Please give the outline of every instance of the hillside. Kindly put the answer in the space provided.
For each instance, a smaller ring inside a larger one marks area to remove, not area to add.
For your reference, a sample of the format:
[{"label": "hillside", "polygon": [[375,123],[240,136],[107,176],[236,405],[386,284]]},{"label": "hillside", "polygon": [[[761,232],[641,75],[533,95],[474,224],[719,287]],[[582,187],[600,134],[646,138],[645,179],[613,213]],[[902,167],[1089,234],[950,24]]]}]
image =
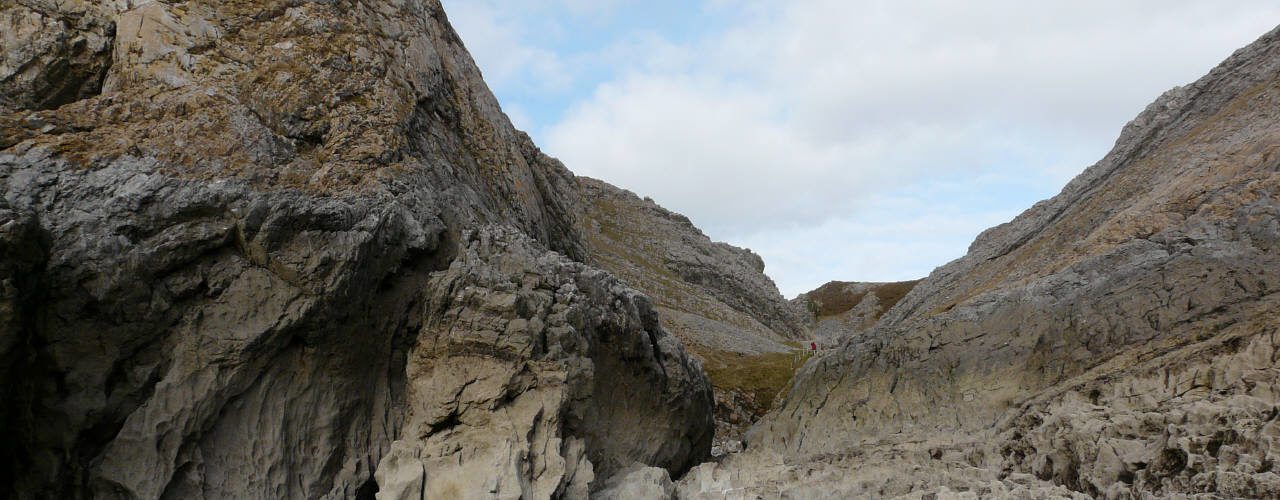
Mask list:
[{"label": "hillside", "polygon": [[1273,469],[1280,452],[1278,341],[1280,295],[1280,160],[1280,33],[1278,29],[1239,51],[1196,83],[1167,92],[1124,129],[1113,150],[1054,197],[978,237],[966,256],[934,271],[869,331],[845,340],[839,349],[806,364],[785,399],[750,433],[750,451],[723,464],[700,466],[680,485],[685,496],[732,489],[742,495],[809,497],[926,495],[965,492],[983,497],[1039,495],[1119,498],[1195,494],[1256,498],[1280,496],[1280,478]]},{"label": "hillside", "polygon": [[748,354],[783,351],[789,348],[783,343],[807,338],[805,321],[787,302],[764,272],[763,259],[751,251],[712,241],[685,217],[665,209],[651,201],[596,179],[578,178],[583,201],[587,208],[584,231],[590,250],[590,262],[614,274],[652,298],[666,328],[696,352],[732,352]]},{"label": "hillside", "polygon": [[809,313],[809,321],[812,335],[824,348],[838,345],[842,339],[871,329],[883,316],[907,295],[920,281],[882,283],[869,283],[832,281],[812,291],[800,295],[791,301],[794,307]]}]

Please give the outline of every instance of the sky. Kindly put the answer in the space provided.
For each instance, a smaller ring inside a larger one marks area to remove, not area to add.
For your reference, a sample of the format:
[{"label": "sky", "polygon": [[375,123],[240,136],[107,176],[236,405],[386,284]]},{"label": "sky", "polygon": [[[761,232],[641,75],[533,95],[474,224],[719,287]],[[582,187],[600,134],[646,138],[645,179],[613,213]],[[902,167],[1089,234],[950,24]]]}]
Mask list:
[{"label": "sky", "polygon": [[831,281],[896,281],[925,277],[936,267],[963,255],[976,234],[1051,196],[1110,149],[1123,126],[1167,89],[1195,81],[1232,53],[1280,24],[1280,4],[1271,0],[1200,1],[1180,0],[976,0],[444,0],[446,11],[513,123],[576,174],[603,179],[686,215],[711,238],[754,250],[765,259],[767,273],[788,298]]}]

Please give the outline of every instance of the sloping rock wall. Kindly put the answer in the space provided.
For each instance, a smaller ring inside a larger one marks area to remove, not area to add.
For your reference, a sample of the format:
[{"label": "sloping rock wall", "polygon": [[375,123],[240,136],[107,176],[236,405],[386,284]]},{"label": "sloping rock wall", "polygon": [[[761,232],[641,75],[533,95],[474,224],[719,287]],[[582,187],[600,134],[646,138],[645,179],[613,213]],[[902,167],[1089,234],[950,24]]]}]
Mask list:
[{"label": "sloping rock wall", "polygon": [[620,277],[653,298],[666,327],[696,351],[758,354],[786,350],[785,342],[807,338],[807,326],[803,317],[781,296],[772,280],[765,275],[763,259],[749,250],[713,241],[683,216],[666,210],[652,201],[595,179],[580,178],[580,190],[584,207],[583,232],[590,247],[590,262]]},{"label": "sloping rock wall", "polygon": [[[10,448],[0,461],[0,481],[21,498],[370,498],[413,482],[405,467],[416,459],[430,488],[455,467],[473,468],[505,456],[500,483],[459,482],[459,494],[581,494],[627,466],[659,466],[678,474],[707,455],[711,436],[710,389],[699,368],[662,329],[646,300],[603,273],[569,261],[586,257],[576,217],[577,179],[510,126],[435,0],[214,2],[216,1],[1,2],[0,193],[0,432]],[[91,76],[67,92],[46,85],[65,71]],[[528,430],[533,434],[479,437],[481,429]],[[639,436],[601,436],[620,428],[642,429]],[[469,386],[450,400],[434,389]],[[625,405],[632,398],[650,403],[641,411]]]}]

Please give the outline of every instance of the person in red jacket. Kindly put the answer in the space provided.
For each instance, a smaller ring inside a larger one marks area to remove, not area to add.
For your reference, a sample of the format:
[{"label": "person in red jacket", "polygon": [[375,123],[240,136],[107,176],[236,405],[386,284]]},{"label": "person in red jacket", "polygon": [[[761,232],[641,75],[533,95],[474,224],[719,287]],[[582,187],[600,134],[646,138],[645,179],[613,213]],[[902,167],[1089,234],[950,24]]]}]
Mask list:
[{"label": "person in red jacket", "polygon": [[811,351],[816,353],[817,345],[816,347],[816,342],[811,342]]}]

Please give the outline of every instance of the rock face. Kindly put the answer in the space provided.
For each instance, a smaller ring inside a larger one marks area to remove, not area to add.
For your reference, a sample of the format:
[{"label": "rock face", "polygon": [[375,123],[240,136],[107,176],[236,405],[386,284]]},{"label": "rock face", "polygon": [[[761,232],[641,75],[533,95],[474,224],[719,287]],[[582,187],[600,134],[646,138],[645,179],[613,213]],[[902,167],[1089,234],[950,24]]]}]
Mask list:
[{"label": "rock face", "polygon": [[675,497],[675,486],[672,482],[666,470],[658,468],[635,468],[616,475],[605,488],[592,497],[597,500],[630,500],[634,499],[657,500],[667,500]]},{"label": "rock face", "polygon": [[0,2],[0,91],[0,361],[0,432],[10,451],[0,458],[0,479],[18,498],[418,498],[425,492],[504,497],[583,496],[623,470],[652,465],[677,475],[709,454],[712,431],[710,387],[700,368],[662,328],[648,299],[582,263],[588,246],[579,233],[577,180],[509,124],[435,0],[220,2],[222,1]]},{"label": "rock face", "polygon": [[837,345],[845,338],[865,331],[871,328],[920,281],[885,283],[865,283],[832,281],[812,291],[801,295],[791,301],[793,306],[808,313],[810,317],[811,335],[824,347]]},{"label": "rock face", "polygon": [[4,29],[0,36],[0,108],[50,109],[97,94],[101,89],[112,59],[113,24],[108,17],[111,2],[59,2],[48,0],[15,1],[0,3],[0,24]]},{"label": "rock face", "polygon": [[[580,193],[585,208],[581,231],[589,245],[589,262],[616,275],[652,298],[664,326],[682,341],[707,366],[715,392],[716,444],[719,448],[741,439],[742,431],[767,410],[749,386],[759,385],[759,370],[751,369],[765,355],[778,355],[793,350],[787,343],[807,339],[808,329],[803,313],[783,298],[772,281],[764,273],[763,259],[749,250],[711,240],[683,216],[625,190],[595,179],[579,178]],[[778,385],[782,385],[794,370],[792,366]],[[781,388],[774,386],[767,396],[772,396]]]},{"label": "rock face", "polygon": [[538,248],[518,232],[497,230],[466,234],[467,245],[446,272],[434,274],[427,287],[433,292],[424,307],[428,319],[408,360],[408,413],[405,429],[378,472],[380,484],[397,485],[379,498],[446,498],[471,495],[511,498],[585,497],[596,474],[605,479],[635,464],[651,464],[680,474],[695,464],[711,441],[711,395],[700,368],[661,327],[648,299],[604,273]]},{"label": "rock face", "polygon": [[[681,486],[687,495],[733,491],[746,495],[780,491],[800,498],[821,490],[913,496],[959,490],[980,496],[1004,494],[1019,486],[1046,494],[1052,487],[1100,497],[1159,496],[1201,493],[1231,497],[1280,496],[1280,372],[1277,347],[1280,318],[1280,150],[1280,29],[1238,52],[1203,79],[1165,94],[1125,128],[1114,150],[1052,198],[978,237],[966,256],[936,270],[870,330],[846,340],[836,352],[816,358],[801,370],[785,401],[752,430],[749,445],[760,455],[697,470]],[[892,459],[901,465],[881,478],[840,476],[830,470],[869,470]]]},{"label": "rock face", "polygon": [[582,197],[587,210],[583,229],[590,246],[590,262],[613,273],[653,298],[665,326],[695,351],[755,354],[786,351],[785,342],[807,338],[807,328],[803,317],[783,299],[776,286],[764,273],[763,259],[749,250],[712,241],[682,215],[671,212],[649,200],[595,179],[579,178]]}]

